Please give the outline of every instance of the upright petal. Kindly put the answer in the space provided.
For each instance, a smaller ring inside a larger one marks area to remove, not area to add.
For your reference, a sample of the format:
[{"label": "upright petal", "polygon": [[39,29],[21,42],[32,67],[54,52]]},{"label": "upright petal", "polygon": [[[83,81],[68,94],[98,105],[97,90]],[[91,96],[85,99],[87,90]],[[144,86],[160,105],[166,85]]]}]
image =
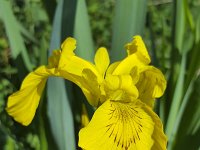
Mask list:
[{"label": "upright petal", "polygon": [[133,83],[133,78],[129,75],[114,75],[108,74],[105,79],[103,84],[105,93],[106,94],[106,98],[111,100],[118,100],[122,101],[127,100],[137,99],[138,95],[138,91],[136,87]]},{"label": "upright petal", "polygon": [[105,73],[109,65],[110,61],[108,53],[106,49],[107,48],[102,47],[98,49],[95,55],[94,62],[95,62],[95,66],[96,66],[98,71],[99,71],[103,78],[104,78]]},{"label": "upright petal", "polygon": [[46,70],[45,66],[42,66],[30,73],[29,74],[24,80],[19,91],[15,92],[15,93],[8,97],[7,107],[6,109],[9,115],[13,117],[16,121],[26,126],[30,124],[34,116],[39,103],[40,98],[42,94],[48,76],[50,75]]},{"label": "upright petal", "polygon": [[131,71],[133,67],[138,66],[136,67],[141,68],[149,64],[151,60],[150,61],[150,57],[143,41],[141,37],[139,36],[134,36],[133,39],[133,41],[125,45],[127,52],[128,56],[120,62],[117,66],[113,71],[113,75],[125,74],[129,74]]},{"label": "upright petal", "polygon": [[115,62],[111,64],[108,68],[106,72],[106,74],[112,74],[115,69],[120,63],[120,61],[116,62]]},{"label": "upright petal", "polygon": [[147,66],[143,68],[143,69],[140,73],[140,77],[138,83],[136,85],[137,89],[138,87],[139,95],[139,100],[140,98],[143,102],[152,107],[154,103],[154,99],[162,96],[166,88],[166,81],[164,76],[160,70],[152,66]]},{"label": "upright petal", "polygon": [[71,74],[71,75],[82,76],[82,72],[85,68],[89,69],[95,73],[97,75],[99,75],[95,67],[92,63],[85,60],[81,58],[76,56],[74,52],[74,51],[76,47],[76,40],[73,38],[67,38],[63,43],[61,47],[62,49],[59,63],[58,68],[60,70],[64,72],[64,71]]},{"label": "upright petal", "polygon": [[[166,149],[166,138],[163,133],[162,129],[160,125],[161,123],[157,116],[149,109],[146,105],[139,101],[137,101],[126,103],[121,102],[117,101],[110,101],[108,100],[98,108],[94,114],[92,119],[88,125],[88,126],[80,130],[79,135],[79,146],[86,150],[127,150],[147,150],[151,149],[155,145],[162,149],[154,149],[157,150],[162,150]],[[163,136],[165,138],[159,138]],[[159,142],[157,145],[155,142]],[[158,145],[163,145],[159,147]]]},{"label": "upright petal", "polygon": [[147,63],[145,64],[149,64],[151,60],[145,45],[141,37],[137,35],[138,36],[134,36],[133,39],[133,41],[129,43],[125,46],[127,50],[128,55],[130,55],[135,54],[141,61]]},{"label": "upright petal", "polygon": [[[61,47],[62,50],[58,67],[59,73],[60,71],[60,76],[75,83],[76,84],[81,88],[84,94],[91,105],[95,107],[98,105],[99,99],[99,86],[103,80],[103,76],[101,73],[105,74],[105,69],[100,68],[105,66],[100,66],[100,62],[99,62],[102,56],[102,54],[104,58],[107,52],[105,48],[100,48],[96,54],[96,58],[97,66],[75,55],[74,51],[76,47],[76,40],[73,38],[67,38],[63,43]],[[108,62],[107,66],[108,64],[109,66],[109,60],[107,60]],[[97,70],[98,68],[103,70]]]}]

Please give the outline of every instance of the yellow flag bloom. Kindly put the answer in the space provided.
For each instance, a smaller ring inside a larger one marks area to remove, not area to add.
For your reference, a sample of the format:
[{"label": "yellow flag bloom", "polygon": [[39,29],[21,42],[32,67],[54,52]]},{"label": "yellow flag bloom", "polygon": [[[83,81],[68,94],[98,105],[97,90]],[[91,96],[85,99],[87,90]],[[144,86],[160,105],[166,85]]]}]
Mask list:
[{"label": "yellow flag bloom", "polygon": [[166,86],[166,81],[162,73],[156,68],[149,65],[151,60],[144,44],[140,36],[135,36],[132,41],[125,46],[127,51],[127,57],[120,61],[110,64],[109,56],[106,48],[101,47],[96,52],[94,60],[94,64],[78,57],[73,52],[76,47],[76,41],[72,38],[67,38],[63,43],[60,50],[56,50],[50,58],[48,66],[42,66],[31,73],[25,78],[19,91],[15,93],[8,98],[7,111],[17,121],[27,126],[32,121],[48,76],[57,76],[62,77],[75,83],[81,88],[89,103],[97,109],[88,125],[80,130],[79,135],[79,146],[86,150],[131,150],[138,149],[147,150],[151,149],[156,150],[165,150],[167,141],[163,131],[162,124],[158,116],[152,110],[155,98],[162,96]]}]

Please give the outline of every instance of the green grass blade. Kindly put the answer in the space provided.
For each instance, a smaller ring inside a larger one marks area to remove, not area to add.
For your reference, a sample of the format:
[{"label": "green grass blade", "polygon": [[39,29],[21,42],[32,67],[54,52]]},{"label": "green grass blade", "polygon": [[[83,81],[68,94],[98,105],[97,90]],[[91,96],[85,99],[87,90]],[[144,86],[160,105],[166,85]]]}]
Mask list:
[{"label": "green grass blade", "polygon": [[[94,56],[94,51],[95,53],[94,46],[89,20],[88,11],[87,13],[87,8],[85,0],[78,0],[77,3],[76,15],[75,20],[74,35],[77,41],[77,45],[76,54],[81,57],[91,62],[93,62]],[[89,112],[90,118],[94,112],[94,109],[88,104],[86,99],[79,87],[74,87],[75,94],[74,95],[74,101],[73,106],[78,114],[79,115],[81,114],[82,104],[84,101],[87,107],[87,111]],[[80,128],[80,127],[81,126],[77,127]],[[76,131],[77,133],[79,132],[77,131]]]},{"label": "green grass blade", "polygon": [[[75,150],[75,141],[74,128],[72,111],[70,107],[68,95],[66,91],[65,83],[63,79],[54,78],[50,78],[48,82],[47,92],[48,100],[48,114],[51,125],[52,131],[57,144],[58,144],[59,149],[74,150]],[[63,7],[64,1],[60,0],[57,7],[56,12],[54,19],[53,30],[51,41],[50,51],[51,50],[56,49],[60,47],[62,33],[61,32],[63,17]]]},{"label": "green grass blade", "polygon": [[34,43],[37,44],[39,44],[39,41],[35,38],[33,34],[28,31],[19,21],[18,23],[19,29],[22,34],[23,35],[29,40]]},{"label": "green grass blade", "polygon": [[131,40],[133,36],[137,34],[142,35],[144,30],[145,21],[147,5],[147,1],[145,0],[130,0],[122,1],[118,0],[116,1],[115,12],[115,16],[113,22],[113,33],[112,37],[111,54],[111,60],[114,61],[124,58],[126,54],[124,50],[124,46],[127,42]]},{"label": "green grass blade", "polygon": [[186,61],[186,53],[183,53],[181,64],[181,66],[178,79],[176,85],[175,90],[172,101],[170,110],[166,126],[166,135],[168,136],[169,142],[169,143],[173,141],[170,141],[171,139],[172,130],[173,130],[177,115],[179,109],[183,94],[183,90],[185,77]]},{"label": "green grass blade", "polygon": [[200,95],[199,91],[200,87],[200,76],[196,77],[196,74],[195,74],[188,89],[190,94],[186,93],[186,94],[180,107],[180,110],[176,120],[174,132],[176,137],[175,137],[173,145],[169,144],[170,148],[169,150],[174,149],[172,150],[181,149],[192,149],[197,150],[200,145],[199,141],[200,137],[200,123],[199,119],[200,113]]},{"label": "green grass blade", "polygon": [[87,12],[87,8],[86,5],[85,0],[79,0],[77,4],[76,16],[75,21],[74,35],[77,40],[77,48],[76,53],[83,58],[92,62],[93,62],[94,54],[94,45],[93,43],[91,30],[89,22],[89,17]]},{"label": "green grass blade", "polygon": [[184,112],[186,108],[192,92],[193,92],[194,88],[194,78],[190,83],[190,84],[187,90],[185,96],[184,94],[183,102],[182,102],[176,118],[175,124],[173,129],[172,132],[170,140],[171,141],[168,146],[168,150],[172,150],[174,146],[177,136],[178,131],[181,125],[181,121],[183,117],[184,113]]},{"label": "green grass blade", "polygon": [[0,3],[0,11],[1,17],[4,23],[8,37],[11,49],[12,56],[15,60],[21,53],[22,58],[27,69],[27,70],[32,71],[33,67],[34,67],[30,61],[24,41],[21,35],[19,26],[17,21],[14,15],[12,9],[11,4],[10,2],[5,0],[1,0]]},{"label": "green grass blade", "polygon": [[183,43],[184,38],[185,26],[185,19],[186,21],[185,15],[184,2],[181,0],[176,0],[176,17],[175,32],[175,46],[178,50],[181,54],[182,53]]},{"label": "green grass blade", "polygon": [[195,38],[195,41],[197,44],[200,40],[200,14],[197,19],[196,27],[196,31],[195,36],[196,34]]}]

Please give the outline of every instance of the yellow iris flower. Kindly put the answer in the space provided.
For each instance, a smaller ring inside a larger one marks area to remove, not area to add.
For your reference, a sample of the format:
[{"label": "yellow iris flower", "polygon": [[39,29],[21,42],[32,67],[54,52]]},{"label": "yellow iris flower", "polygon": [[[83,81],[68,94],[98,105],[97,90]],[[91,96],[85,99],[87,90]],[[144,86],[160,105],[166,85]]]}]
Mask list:
[{"label": "yellow iris flower", "polygon": [[161,71],[154,67],[149,65],[151,60],[144,44],[140,36],[135,36],[132,41],[125,46],[127,51],[127,57],[120,61],[110,65],[110,62],[107,50],[102,47],[97,50],[94,60],[94,64],[83,59],[75,55],[74,51],[76,47],[76,41],[72,38],[67,38],[61,46],[61,50],[55,50],[49,60],[49,64],[46,66],[42,66],[33,71],[25,78],[19,91],[9,96],[6,110],[14,119],[24,125],[29,125],[34,117],[43,90],[47,79],[50,76],[55,76],[62,77],[75,83],[81,88],[89,103],[97,109],[88,125],[80,130],[79,135],[79,146],[86,150],[141,150],[147,150],[151,149],[156,150],[165,150],[167,141],[163,131],[162,124],[158,116],[152,110],[155,98],[162,96],[166,86],[166,81]]}]

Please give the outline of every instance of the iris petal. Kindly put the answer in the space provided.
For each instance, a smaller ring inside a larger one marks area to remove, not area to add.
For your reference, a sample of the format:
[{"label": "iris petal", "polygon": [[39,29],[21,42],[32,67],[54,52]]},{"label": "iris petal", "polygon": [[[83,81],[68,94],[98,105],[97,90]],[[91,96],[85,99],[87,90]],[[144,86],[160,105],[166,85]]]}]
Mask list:
[{"label": "iris petal", "polygon": [[131,72],[132,68],[136,66],[136,67],[141,68],[149,64],[151,60],[150,61],[150,57],[143,41],[141,37],[139,36],[134,36],[133,39],[133,41],[125,45],[128,55],[128,56],[119,63],[112,72],[113,75],[128,74]]},{"label": "iris petal", "polygon": [[[107,99],[116,100],[124,100],[128,99],[129,100],[133,99],[137,99],[138,95],[138,91],[136,87],[133,83],[133,78],[129,75],[114,75],[108,74],[105,79],[104,82],[104,88]],[[130,99],[126,98],[128,97],[132,97]]]},{"label": "iris petal", "polygon": [[129,43],[125,46],[127,50],[127,52],[129,56],[133,54],[137,56],[141,61],[147,64],[149,64],[151,60],[145,45],[141,37],[142,36],[137,36],[139,35],[133,37],[133,41]]},{"label": "iris petal", "polygon": [[[101,105],[96,111],[93,116],[92,120],[90,122],[87,127],[83,128],[79,133],[79,146],[84,149],[91,150],[103,150],[101,149],[108,150],[127,150],[142,149],[147,150],[151,149],[155,145],[160,145],[153,143],[159,141],[152,139],[156,137],[158,133],[164,135],[161,127],[160,126],[160,121],[158,118],[146,105],[139,101],[137,101],[126,103],[121,102],[117,101],[107,101]],[[158,140],[164,140],[159,143],[166,141],[165,135],[164,138]],[[157,126],[158,123],[158,128]]]},{"label": "iris petal", "polygon": [[22,124],[26,126],[29,125],[32,120],[34,116],[39,103],[40,98],[44,89],[47,78],[49,75],[50,74],[46,71],[45,66],[41,66],[33,72],[29,73],[29,75],[25,78],[19,91],[18,91],[10,96],[9,96],[6,109],[9,115],[13,116],[14,119]]},{"label": "iris petal", "polygon": [[109,65],[110,61],[108,53],[106,49],[107,48],[102,47],[98,49],[95,55],[94,61],[95,63],[95,65],[98,71],[99,71],[103,78],[104,78],[105,73]]},{"label": "iris petal", "polygon": [[164,76],[161,71],[156,68],[152,66],[147,66],[145,67],[144,67],[140,74],[140,78],[136,86],[138,89],[139,93],[139,97],[143,102],[152,107],[154,103],[154,99],[162,96],[166,88],[166,81]]}]

